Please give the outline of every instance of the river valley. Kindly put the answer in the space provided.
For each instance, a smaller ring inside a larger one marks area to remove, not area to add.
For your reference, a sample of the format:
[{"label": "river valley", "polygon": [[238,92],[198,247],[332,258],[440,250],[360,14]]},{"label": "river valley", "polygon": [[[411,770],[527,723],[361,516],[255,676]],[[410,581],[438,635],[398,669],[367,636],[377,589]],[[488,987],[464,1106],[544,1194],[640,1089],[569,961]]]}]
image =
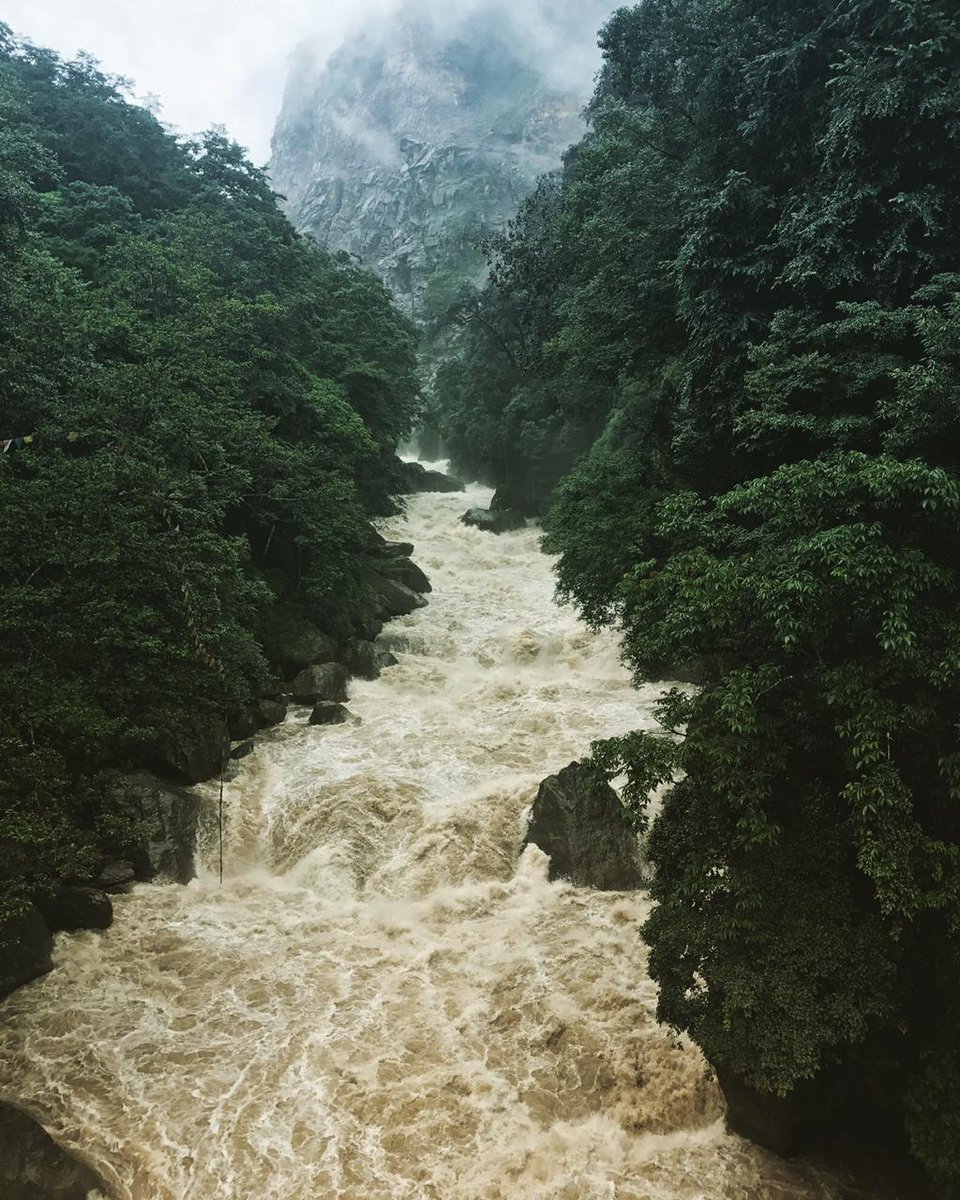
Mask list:
[{"label": "river valley", "polygon": [[595,635],[553,601],[553,577],[534,528],[497,538],[459,524],[464,507],[489,503],[490,492],[472,487],[467,495],[420,495],[383,532],[410,541],[435,588],[428,607],[389,625],[384,637],[399,659],[378,681],[351,683],[352,724],[314,729],[301,709],[261,739],[226,787],[225,880],[218,885],[214,784],[202,788],[208,814],[200,875],[188,888],[142,886],[119,900],[111,930],[59,938],[54,973],[16,993],[0,1010],[0,1095],[25,1107],[63,1144],[100,1172],[114,1200],[836,1200],[855,1193],[811,1164],[788,1164],[725,1132],[720,1093],[697,1049],[659,1028],[639,930],[649,905],[643,894],[601,894],[547,882],[547,858],[532,846],[520,855],[525,813],[541,779],[586,754],[593,739],[651,725],[656,688],[634,691],[610,634]]}]

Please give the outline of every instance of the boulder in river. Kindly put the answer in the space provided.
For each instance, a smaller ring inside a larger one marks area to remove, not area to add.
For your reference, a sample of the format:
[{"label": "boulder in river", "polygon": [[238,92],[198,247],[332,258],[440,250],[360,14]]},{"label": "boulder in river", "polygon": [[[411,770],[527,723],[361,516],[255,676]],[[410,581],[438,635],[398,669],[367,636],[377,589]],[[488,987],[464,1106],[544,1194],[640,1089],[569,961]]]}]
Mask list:
[{"label": "boulder in river", "polygon": [[337,656],[337,644],[335,640],[317,628],[294,604],[278,605],[269,610],[264,620],[261,636],[265,653],[269,661],[282,677],[287,678],[312,665],[335,661]]},{"label": "boulder in river", "polygon": [[249,705],[233,711],[228,718],[228,730],[231,741],[243,741],[254,736],[261,726],[258,712],[255,706]]},{"label": "boulder in river", "polygon": [[287,705],[285,701],[267,697],[259,698],[255,706],[258,719],[258,728],[264,728],[271,727],[282,723],[286,717]]},{"label": "boulder in river", "polygon": [[496,534],[500,534],[526,527],[526,520],[522,513],[514,510],[505,509],[496,511],[477,507],[469,510],[462,516],[461,521],[465,525]]},{"label": "boulder in river", "polygon": [[310,667],[300,673],[293,682],[292,689],[294,698],[299,704],[314,704],[321,700],[339,702],[347,701],[348,693],[349,670],[340,663],[329,663]]},{"label": "boulder in river", "polygon": [[33,1118],[9,1104],[0,1103],[0,1194],[4,1200],[85,1200],[91,1194],[109,1194],[106,1185],[92,1171],[60,1147]]},{"label": "boulder in river", "polygon": [[147,830],[146,840],[138,847],[134,859],[137,879],[148,880],[159,877],[183,884],[190,882],[195,876],[195,849],[200,813],[200,801],[192,791],[161,780],[146,772],[139,772],[121,777],[118,784],[125,809],[137,813]]},{"label": "boulder in river", "polygon": [[346,723],[350,716],[349,710],[342,704],[326,701],[320,701],[315,706],[310,718],[310,724],[316,726],[334,725]]},{"label": "boulder in river", "polygon": [[105,930],[113,923],[113,906],[109,896],[102,890],[84,886],[61,885],[53,895],[37,897],[36,904],[50,932],[71,932],[81,930]]},{"label": "boulder in river", "polygon": [[182,783],[193,785],[218,776],[229,750],[230,739],[226,723],[220,715],[196,711],[184,715],[183,724],[177,732],[168,736],[154,748],[149,765],[161,775]]},{"label": "boulder in river", "polygon": [[378,568],[381,573],[389,578],[397,580],[415,592],[422,594],[432,592],[432,586],[427,576],[419,566],[407,557],[398,556],[394,558],[383,561]]},{"label": "boulder in river", "polygon": [[393,617],[408,615],[418,609],[426,606],[427,602],[422,596],[399,580],[382,574],[378,571],[371,571],[368,578],[379,602],[387,615]]},{"label": "boulder in river", "polygon": [[402,481],[403,494],[425,493],[436,492],[445,493],[462,492],[467,489],[461,480],[441,472],[428,469],[418,462],[402,463]]},{"label": "boulder in river", "polygon": [[378,678],[383,669],[397,664],[397,659],[389,650],[375,643],[360,639],[353,639],[344,645],[341,651],[341,661],[354,676],[364,679],[371,680]]},{"label": "boulder in river", "polygon": [[535,844],[551,858],[549,879],[566,879],[578,886],[610,891],[633,890],[643,884],[637,835],[630,826],[618,795],[608,784],[594,778],[582,764],[574,763],[543,781],[534,802],[524,844]]},{"label": "boulder in river", "polygon": [[52,956],[52,936],[39,910],[30,904],[24,912],[0,925],[0,997],[5,996],[17,988],[51,971],[53,967]]}]

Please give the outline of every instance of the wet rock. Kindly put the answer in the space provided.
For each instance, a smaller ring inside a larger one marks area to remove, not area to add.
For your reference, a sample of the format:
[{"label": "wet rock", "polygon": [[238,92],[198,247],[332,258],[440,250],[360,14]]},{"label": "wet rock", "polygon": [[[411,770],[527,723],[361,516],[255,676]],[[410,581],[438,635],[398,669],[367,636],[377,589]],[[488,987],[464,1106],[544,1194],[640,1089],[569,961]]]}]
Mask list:
[{"label": "wet rock", "polygon": [[279,605],[266,616],[261,635],[262,643],[267,659],[285,679],[310,666],[335,661],[337,656],[337,645],[335,640],[321,631],[294,605]]},{"label": "wet rock", "polygon": [[52,956],[52,935],[38,909],[30,904],[24,913],[0,925],[0,997],[6,996],[17,988],[49,972],[53,967]]},{"label": "wet rock", "polygon": [[92,1193],[109,1194],[105,1184],[88,1168],[59,1146],[34,1119],[9,1104],[0,1103],[0,1195],[5,1200],[85,1200]]},{"label": "wet rock", "polygon": [[287,706],[284,701],[265,697],[258,700],[255,706],[258,720],[258,728],[268,728],[282,723],[286,716]]},{"label": "wet rock", "polygon": [[427,602],[422,596],[400,581],[371,571],[370,579],[377,597],[386,613],[391,617],[395,617],[407,615],[418,609],[426,606]]},{"label": "wet rock", "polygon": [[401,477],[404,494],[428,493],[435,492],[445,493],[462,492],[466,490],[465,484],[460,480],[440,472],[427,469],[417,462],[403,463]]},{"label": "wet rock", "polygon": [[307,668],[298,675],[292,685],[293,696],[298,703],[313,704],[321,700],[339,702],[346,701],[348,694],[347,687],[349,679],[349,672],[346,667],[339,663],[330,663]]},{"label": "wet rock", "polygon": [[239,760],[247,757],[254,752],[255,746],[253,739],[247,739],[238,744],[231,752],[230,756],[232,760]]},{"label": "wet rock", "polygon": [[526,527],[526,519],[521,512],[509,509],[495,511],[481,508],[474,508],[467,511],[460,520],[464,524],[491,533],[500,534]]},{"label": "wet rock", "polygon": [[135,861],[138,879],[150,880],[159,876],[184,885],[195,877],[195,850],[200,811],[199,798],[188,790],[158,779],[147,772],[138,772],[121,778],[118,785],[124,805],[136,813],[147,829],[146,839],[138,849]]},{"label": "wet rock", "polygon": [[811,1143],[817,1123],[817,1090],[810,1081],[804,1081],[784,1098],[772,1093],[760,1092],[748,1084],[737,1073],[725,1068],[716,1068],[716,1074],[727,1105],[727,1125],[731,1131],[784,1157],[790,1157],[808,1148]]},{"label": "wet rock", "polygon": [[133,863],[125,860],[119,860],[105,864],[97,880],[99,887],[109,892],[123,891],[137,880],[137,874]]},{"label": "wet rock", "polygon": [[310,725],[319,726],[341,724],[347,722],[350,716],[349,710],[342,704],[326,701],[320,701],[315,706],[309,721]]},{"label": "wet rock", "polygon": [[414,552],[415,548],[412,543],[396,542],[390,542],[384,541],[380,547],[380,551],[383,558],[388,559],[403,557],[409,558]]},{"label": "wet rock", "polygon": [[490,510],[495,511],[514,510],[528,517],[536,517],[540,515],[549,497],[549,489],[528,478],[518,479],[499,483],[490,504]]},{"label": "wet rock", "polygon": [[243,741],[252,737],[261,727],[258,710],[255,706],[246,706],[231,714],[228,723],[228,730],[231,741]]},{"label": "wet rock", "polygon": [[533,805],[524,845],[535,844],[551,858],[549,879],[565,879],[579,886],[614,891],[635,889],[643,884],[637,837],[627,822],[621,802],[615,791],[604,782],[594,780],[581,764],[573,763],[558,774],[543,781]]},{"label": "wet rock", "polygon": [[369,680],[377,679],[384,668],[397,664],[397,659],[390,651],[374,643],[359,639],[354,639],[345,644],[341,652],[341,660],[352,675]]},{"label": "wet rock", "polygon": [[113,923],[113,905],[108,895],[102,890],[80,886],[63,885],[51,896],[37,898],[36,904],[50,932],[71,932],[81,930],[105,930]]},{"label": "wet rock", "polygon": [[160,774],[178,782],[192,785],[218,776],[229,749],[230,740],[226,722],[218,715],[200,712],[185,713],[183,726],[178,732],[157,746],[148,764]]},{"label": "wet rock", "polygon": [[432,586],[427,576],[419,566],[408,558],[398,557],[382,563],[380,568],[381,572],[388,577],[397,580],[415,592],[422,594],[432,592]]}]

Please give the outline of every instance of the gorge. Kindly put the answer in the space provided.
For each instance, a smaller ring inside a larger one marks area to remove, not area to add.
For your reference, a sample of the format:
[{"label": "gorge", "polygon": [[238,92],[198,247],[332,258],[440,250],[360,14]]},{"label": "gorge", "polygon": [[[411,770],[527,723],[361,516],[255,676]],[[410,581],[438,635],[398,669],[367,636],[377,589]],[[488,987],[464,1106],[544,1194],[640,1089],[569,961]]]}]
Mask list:
[{"label": "gorge", "polygon": [[594,634],[553,602],[551,560],[539,553],[536,527],[495,537],[459,524],[464,505],[487,504],[491,492],[473,486],[466,495],[423,494],[410,500],[407,516],[381,526],[389,538],[413,543],[434,587],[427,607],[390,624],[381,640],[400,660],[375,681],[351,683],[350,724],[318,730],[301,707],[265,736],[226,785],[225,885],[216,878],[216,785],[200,785],[206,832],[199,878],[186,888],[143,885],[116,900],[118,917],[111,930],[59,938],[54,973],[12,995],[0,1009],[0,1096],[13,1097],[106,1182],[111,1200],[234,1200],[241,1196],[377,1200],[555,1200],[646,1200],[838,1200],[855,1195],[849,1180],[808,1163],[788,1164],[724,1131],[720,1092],[698,1050],[658,1026],[638,928],[649,907],[643,892],[599,892],[547,881],[548,860],[535,846],[520,854],[525,815],[541,777],[586,753],[592,738],[651,725],[655,687],[634,691],[609,633]]}]

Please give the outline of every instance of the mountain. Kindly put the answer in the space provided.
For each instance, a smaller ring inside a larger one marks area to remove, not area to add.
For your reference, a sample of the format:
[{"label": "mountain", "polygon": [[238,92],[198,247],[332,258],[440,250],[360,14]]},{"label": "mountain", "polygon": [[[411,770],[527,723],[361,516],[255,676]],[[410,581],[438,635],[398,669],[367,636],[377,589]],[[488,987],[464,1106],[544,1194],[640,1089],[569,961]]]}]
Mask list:
[{"label": "mountain", "polygon": [[595,34],[608,5],[532,3],[524,16],[493,3],[443,13],[438,5],[407,1],[393,14],[356,32],[325,62],[317,45],[305,44],[295,54],[274,139],[270,175],[294,224],[330,247],[353,254],[383,276],[408,314],[423,322],[444,311],[463,282],[482,279],[483,260],[478,241],[510,220],[540,174],[558,166],[565,149],[582,135],[581,109],[596,62]]}]

